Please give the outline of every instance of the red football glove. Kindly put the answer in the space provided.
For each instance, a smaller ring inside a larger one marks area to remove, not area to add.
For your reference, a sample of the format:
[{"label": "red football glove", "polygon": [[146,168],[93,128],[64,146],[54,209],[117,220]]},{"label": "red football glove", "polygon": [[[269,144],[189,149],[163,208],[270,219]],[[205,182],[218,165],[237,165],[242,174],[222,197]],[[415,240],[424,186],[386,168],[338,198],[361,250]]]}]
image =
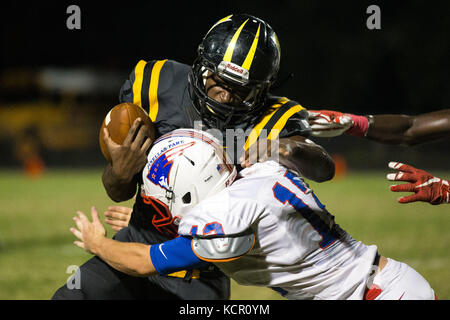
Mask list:
[{"label": "red football glove", "polygon": [[343,113],[337,111],[325,110],[308,110],[309,118],[309,122],[312,129],[312,135],[320,137],[334,137],[344,133],[360,137],[365,136],[369,126],[367,117],[359,116],[353,114]]},{"label": "red football glove", "polygon": [[390,190],[394,192],[414,192],[415,194],[398,198],[398,203],[407,203],[417,201],[429,202],[434,205],[445,203],[449,203],[450,199],[450,190],[448,181],[433,176],[424,170],[418,169],[408,165],[396,162],[390,162],[388,166],[393,169],[400,170],[396,173],[391,173],[387,175],[387,179],[393,181],[405,181],[410,183],[390,186]]}]

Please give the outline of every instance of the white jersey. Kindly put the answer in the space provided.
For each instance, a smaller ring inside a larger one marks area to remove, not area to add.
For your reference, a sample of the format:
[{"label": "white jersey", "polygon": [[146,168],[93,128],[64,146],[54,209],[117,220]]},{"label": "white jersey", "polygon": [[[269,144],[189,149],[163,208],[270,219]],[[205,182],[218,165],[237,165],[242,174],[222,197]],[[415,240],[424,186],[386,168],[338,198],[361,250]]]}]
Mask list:
[{"label": "white jersey", "polygon": [[367,246],[353,239],[334,223],[334,218],[325,208],[307,185],[299,177],[273,161],[263,162],[241,171],[241,178],[219,193],[201,202],[185,215],[181,220],[178,232],[182,235],[231,235],[241,233],[250,228],[255,236],[255,244],[248,253],[233,261],[216,263],[225,273],[241,285],[262,286],[271,287],[289,299],[362,299],[373,264],[377,249],[375,245]]}]

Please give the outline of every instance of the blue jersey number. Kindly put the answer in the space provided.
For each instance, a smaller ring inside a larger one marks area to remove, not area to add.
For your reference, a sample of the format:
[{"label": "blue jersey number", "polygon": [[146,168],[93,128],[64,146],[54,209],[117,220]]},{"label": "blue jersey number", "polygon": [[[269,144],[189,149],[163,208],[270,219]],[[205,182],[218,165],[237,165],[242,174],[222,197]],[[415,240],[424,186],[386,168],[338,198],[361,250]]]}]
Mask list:
[{"label": "blue jersey number", "polygon": [[[273,191],[275,198],[285,205],[287,202],[297,210],[311,225],[319,234],[322,238],[319,244],[320,248],[324,249],[334,242],[336,238],[331,231],[329,226],[311,209],[299,198],[294,193],[284,186],[277,182],[273,187]],[[304,186],[298,183],[298,181],[293,180],[290,176],[286,175],[286,177],[292,181],[303,193],[306,190]],[[324,207],[318,200],[314,195],[314,199],[318,202],[319,207],[323,209]],[[329,217],[332,218],[331,214]],[[329,215],[328,213],[325,214]]]}]

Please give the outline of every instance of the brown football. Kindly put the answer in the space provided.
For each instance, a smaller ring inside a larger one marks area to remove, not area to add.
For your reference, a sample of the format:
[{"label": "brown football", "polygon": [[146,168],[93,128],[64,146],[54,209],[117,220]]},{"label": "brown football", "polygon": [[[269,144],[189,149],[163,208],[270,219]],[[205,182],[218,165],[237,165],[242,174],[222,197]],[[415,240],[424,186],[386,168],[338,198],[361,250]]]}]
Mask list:
[{"label": "brown football", "polygon": [[146,112],[142,108],[135,104],[129,103],[122,103],[117,105],[110,110],[103,121],[99,134],[99,142],[102,153],[108,162],[111,162],[111,157],[103,137],[103,129],[107,126],[111,139],[118,144],[122,144],[126,137],[134,121],[139,117],[142,119],[142,124],[148,127],[147,137],[154,141],[155,135],[155,128],[153,123]]}]

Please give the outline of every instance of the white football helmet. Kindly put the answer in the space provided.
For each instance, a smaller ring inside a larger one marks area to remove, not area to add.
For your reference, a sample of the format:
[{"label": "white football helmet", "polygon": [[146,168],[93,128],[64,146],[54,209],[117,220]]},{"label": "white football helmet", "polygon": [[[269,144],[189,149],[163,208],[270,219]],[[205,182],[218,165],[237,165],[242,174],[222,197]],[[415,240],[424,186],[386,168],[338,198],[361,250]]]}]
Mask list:
[{"label": "white football helmet", "polygon": [[191,208],[202,200],[222,190],[233,182],[237,173],[236,169],[230,160],[220,142],[207,132],[191,129],[178,129],[160,137],[153,145],[148,155],[148,161],[143,170],[142,196],[145,202],[162,203],[167,207],[166,213],[172,216],[169,220],[176,224],[183,215]]}]

